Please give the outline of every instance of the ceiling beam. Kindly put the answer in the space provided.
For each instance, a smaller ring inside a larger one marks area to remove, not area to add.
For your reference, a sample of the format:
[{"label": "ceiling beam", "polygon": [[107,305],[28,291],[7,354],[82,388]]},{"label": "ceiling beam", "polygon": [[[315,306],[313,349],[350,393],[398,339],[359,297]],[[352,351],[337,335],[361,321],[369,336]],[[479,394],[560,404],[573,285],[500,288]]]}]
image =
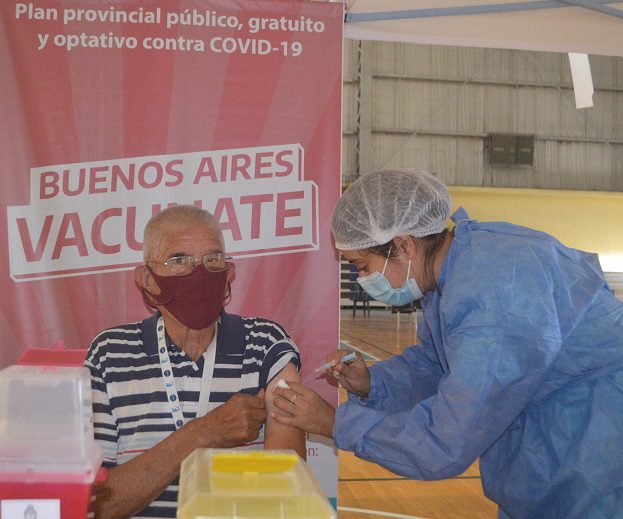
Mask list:
[{"label": "ceiling beam", "polygon": [[607,3],[616,3],[609,0],[552,0],[542,1],[517,2],[500,4],[474,5],[458,6],[439,8],[418,9],[356,13],[346,12],[345,22],[359,22],[416,18],[423,18],[479,14],[561,8],[577,6],[618,17],[623,18],[623,11],[610,7]]}]

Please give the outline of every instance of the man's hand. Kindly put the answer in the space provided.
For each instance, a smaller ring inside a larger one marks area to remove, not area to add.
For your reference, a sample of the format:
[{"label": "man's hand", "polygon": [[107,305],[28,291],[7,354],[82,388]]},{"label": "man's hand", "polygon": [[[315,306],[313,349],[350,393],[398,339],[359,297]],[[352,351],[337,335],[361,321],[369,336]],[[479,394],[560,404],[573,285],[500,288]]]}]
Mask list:
[{"label": "man's hand", "polygon": [[117,519],[121,517],[131,517],[155,500],[172,480],[179,475],[180,466],[183,460],[198,447],[236,447],[256,439],[267,415],[265,407],[264,393],[262,389],[257,396],[240,393],[235,394],[230,400],[206,415],[192,420],[157,444],[130,461],[109,470],[107,482],[97,487],[96,519]]},{"label": "man's hand", "polygon": [[206,447],[236,447],[253,441],[258,438],[259,432],[267,417],[263,388],[256,396],[240,393],[235,394],[225,403],[202,417],[196,419],[196,425],[202,427],[202,437]]}]

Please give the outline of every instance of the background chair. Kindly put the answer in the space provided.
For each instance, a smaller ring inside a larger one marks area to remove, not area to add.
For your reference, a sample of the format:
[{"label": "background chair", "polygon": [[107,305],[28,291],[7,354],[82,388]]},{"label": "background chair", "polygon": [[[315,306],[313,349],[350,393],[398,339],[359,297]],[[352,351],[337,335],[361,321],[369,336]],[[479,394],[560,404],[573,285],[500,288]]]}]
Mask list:
[{"label": "background chair", "polygon": [[396,325],[397,332],[400,328],[400,313],[411,313],[413,317],[413,324],[417,333],[417,321],[418,317],[417,314],[419,310],[421,310],[421,300],[417,300],[402,306],[391,306],[391,312],[396,314],[397,318]]},{"label": "background chair", "polygon": [[358,302],[361,302],[361,306],[364,316],[366,316],[366,311],[369,318],[370,312],[370,306],[369,302],[371,298],[360,285],[357,281],[358,273],[355,265],[350,265],[349,284],[349,298],[352,302],[353,310],[353,317],[355,316]]}]

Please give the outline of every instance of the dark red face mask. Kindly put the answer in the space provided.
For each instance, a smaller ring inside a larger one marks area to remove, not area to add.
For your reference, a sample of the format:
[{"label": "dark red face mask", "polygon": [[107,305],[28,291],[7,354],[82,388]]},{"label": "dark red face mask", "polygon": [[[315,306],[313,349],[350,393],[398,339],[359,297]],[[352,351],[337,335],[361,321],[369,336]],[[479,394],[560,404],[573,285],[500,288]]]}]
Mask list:
[{"label": "dark red face mask", "polygon": [[143,289],[144,300],[150,307],[162,306],[168,310],[178,321],[188,328],[197,330],[206,328],[216,321],[224,305],[224,292],[227,280],[227,270],[219,272],[210,272],[200,265],[189,274],[182,276],[161,276],[153,272],[151,268],[147,267],[156,281],[161,291],[158,295],[150,293]]}]

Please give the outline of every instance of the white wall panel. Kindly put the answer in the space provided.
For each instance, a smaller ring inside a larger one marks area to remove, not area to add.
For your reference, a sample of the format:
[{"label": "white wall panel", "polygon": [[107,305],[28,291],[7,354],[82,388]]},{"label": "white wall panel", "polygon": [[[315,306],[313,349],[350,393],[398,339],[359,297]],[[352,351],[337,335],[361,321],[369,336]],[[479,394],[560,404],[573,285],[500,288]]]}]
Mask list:
[{"label": "white wall panel", "polygon": [[560,93],[557,89],[547,88],[537,89],[536,98],[536,107],[537,117],[535,134],[545,136],[552,136],[559,135],[560,127],[562,104]]},{"label": "white wall panel", "polygon": [[488,85],[485,90],[484,97],[484,126],[485,132],[492,133],[515,133],[517,122],[515,117],[517,108],[516,101],[517,93],[515,88],[508,86],[500,86]]},{"label": "white wall panel", "polygon": [[484,113],[483,109],[484,103],[484,98],[486,87],[481,84],[466,84],[461,86],[458,92],[457,99],[456,129],[460,133],[465,133],[480,134],[484,132]]},{"label": "white wall panel", "polygon": [[489,186],[489,179],[485,177],[486,166],[484,163],[483,140],[478,138],[458,138],[456,142],[456,172],[452,173],[448,172],[445,176],[452,185],[479,186]]},{"label": "white wall panel", "polygon": [[[521,71],[518,75],[517,80],[522,81],[553,86],[557,85],[569,88],[572,86],[568,56],[565,54],[561,54],[542,52],[527,52],[523,53],[519,53],[519,60],[522,64]],[[563,69],[568,72],[563,75]]]},{"label": "white wall panel", "polygon": [[[613,129],[612,138],[616,141],[623,142],[623,92],[618,92],[614,95],[613,104]],[[621,84],[623,87],[623,75],[621,78]],[[623,59],[620,60],[623,62]]]},{"label": "white wall panel", "polygon": [[516,60],[516,51],[505,50],[501,49],[485,49],[485,78],[490,81],[495,82],[512,82],[516,81],[516,68],[515,64]]},{"label": "white wall panel", "polygon": [[343,82],[357,81],[358,57],[357,52],[358,42],[350,39],[343,39]]},{"label": "white wall panel", "polygon": [[589,190],[606,191],[610,190],[611,184],[612,156],[601,143],[584,143],[583,148],[580,152],[584,159],[584,164],[583,173],[586,180],[585,189]]},{"label": "white wall panel", "polygon": [[376,42],[374,46],[372,64],[374,74],[379,75],[388,75],[419,76],[427,77],[431,76],[430,59],[431,46],[423,45],[415,46],[407,44],[384,42]]},{"label": "white wall panel", "polygon": [[460,47],[458,50],[459,61],[455,76],[460,80],[473,82],[485,79],[486,75],[485,60],[485,49],[479,48]]},{"label": "white wall panel", "polygon": [[561,142],[561,168],[562,182],[565,189],[598,190],[606,191],[610,189],[611,178],[609,173],[611,168],[610,154],[604,154],[604,150],[603,146],[599,144],[581,143],[571,143]]},{"label": "white wall panel", "polygon": [[404,135],[375,134],[372,139],[374,151],[373,157],[374,169],[381,168],[402,168],[406,167],[415,168],[419,168],[427,170],[430,166],[429,154],[430,138],[425,136],[418,136],[412,137]]},{"label": "white wall panel", "polygon": [[516,98],[517,102],[515,107],[516,113],[514,117],[516,121],[516,132],[522,134],[537,134],[537,87],[518,87],[516,90]]},{"label": "white wall panel", "polygon": [[406,80],[404,81],[395,81],[396,85],[395,94],[395,102],[392,108],[395,122],[395,128],[408,131],[427,129],[429,127],[430,113],[430,83],[427,81],[414,81]]},{"label": "white wall panel", "polygon": [[406,73],[406,68],[408,67],[408,63],[407,59],[403,64],[397,57],[397,48],[400,46],[391,42],[374,42],[372,49],[372,74],[389,75]]},{"label": "white wall panel", "polygon": [[612,167],[612,184],[611,189],[615,191],[623,191],[623,145],[611,145]]},{"label": "white wall panel", "polygon": [[400,80],[381,78],[376,78],[373,83],[373,110],[372,119],[373,129],[392,129],[403,130],[428,129],[429,125],[431,105],[430,82],[426,81]]},{"label": "white wall panel", "polygon": [[[596,91],[593,96],[594,106],[589,109],[582,109],[586,117],[586,137],[596,139],[611,140],[614,136],[614,107],[616,94],[610,91]],[[622,92],[619,96],[623,95]]]},{"label": "white wall panel", "polygon": [[536,140],[534,149],[535,169],[533,177],[534,183],[532,187],[546,189],[561,189],[563,184],[561,177],[561,172],[560,167],[561,161],[560,157],[561,151],[561,147],[560,142],[551,140],[547,141]]},{"label": "white wall panel", "polygon": [[397,81],[390,79],[381,79],[375,78],[372,84],[372,99],[368,101],[372,104],[372,129],[383,128],[396,128],[396,113],[395,115]]},{"label": "white wall panel", "polygon": [[459,83],[439,83],[431,82],[430,87],[430,108],[429,121],[426,127],[433,131],[440,131],[452,133],[457,133],[458,109],[458,94],[461,87]]},{"label": "white wall panel", "polygon": [[560,68],[561,74],[560,81],[558,82],[562,87],[562,85],[566,86],[571,87],[573,83],[572,78],[570,66],[568,56],[568,54],[561,54],[561,70]]},{"label": "white wall panel", "polygon": [[351,133],[356,131],[357,119],[357,91],[358,85],[355,83],[344,83],[343,88],[342,124],[342,133]]},{"label": "white wall panel", "polygon": [[431,56],[430,60],[431,66],[430,74],[432,78],[443,79],[451,78],[454,79],[461,77],[459,73],[459,47],[439,46],[433,46],[431,49]]},{"label": "white wall panel", "polygon": [[429,146],[429,156],[428,171],[437,176],[445,182],[450,184],[454,184],[456,180],[457,164],[457,139],[454,137],[439,137],[437,138],[428,138]]},{"label": "white wall panel", "polygon": [[346,135],[342,137],[342,171],[343,177],[348,177],[348,179],[353,180],[356,178],[356,135]]},{"label": "white wall panel", "polygon": [[416,81],[408,84],[408,89],[405,95],[409,98],[405,105],[410,107],[410,111],[403,110],[400,105],[396,108],[403,112],[402,117],[408,124],[407,128],[421,131],[430,129],[431,113],[432,108],[431,104],[431,82],[427,81]]},{"label": "white wall panel", "polygon": [[561,183],[566,187],[570,189],[585,189],[586,187],[583,157],[575,150],[582,144],[567,142],[560,142],[560,155]]},{"label": "white wall panel", "polygon": [[620,89],[623,85],[623,61],[622,59],[616,60],[615,58],[614,63],[614,65],[616,77],[615,83],[618,87]]},{"label": "white wall panel", "polygon": [[612,114],[613,119],[612,122],[612,139],[619,142],[623,142],[623,94],[618,93],[613,101]]},{"label": "white wall panel", "polygon": [[528,188],[532,187],[533,181],[533,169],[528,167],[510,167],[506,168],[498,167],[492,170],[492,187],[517,188]]},{"label": "white wall panel", "polygon": [[427,45],[419,46],[415,46],[407,44],[396,44],[395,63],[393,70],[394,73],[402,74],[406,76],[426,77],[431,75],[431,51],[432,47]]},{"label": "white wall panel", "polygon": [[562,90],[559,94],[561,102],[561,112],[560,124],[557,130],[556,135],[563,137],[586,138],[586,122],[587,114],[589,109],[583,109],[579,110],[575,108],[575,98],[573,90]]},{"label": "white wall panel", "polygon": [[[616,61],[609,57],[592,55],[589,58],[590,69],[593,76],[593,82],[596,89],[602,88],[609,89],[617,86],[617,70]],[[621,53],[623,56],[623,49]]]}]

